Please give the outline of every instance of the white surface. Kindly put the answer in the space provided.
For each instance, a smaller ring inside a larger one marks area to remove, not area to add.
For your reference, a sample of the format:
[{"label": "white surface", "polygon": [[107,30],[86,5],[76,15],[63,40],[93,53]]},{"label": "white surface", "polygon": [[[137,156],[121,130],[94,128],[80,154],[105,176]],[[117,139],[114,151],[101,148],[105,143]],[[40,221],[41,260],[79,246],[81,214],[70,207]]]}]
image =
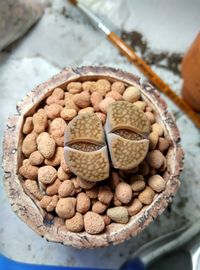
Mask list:
[{"label": "white surface", "polygon": [[200,30],[200,11],[200,0],[175,0],[161,1],[153,0],[149,1],[147,0],[143,1],[143,5],[141,5],[141,1],[137,0],[129,1],[129,9],[133,12],[125,24],[125,29],[129,30],[136,29],[145,35],[149,42],[149,45],[155,49],[160,50],[164,49],[173,52],[184,52],[185,50],[190,44]]},{"label": "white surface", "polygon": [[[15,104],[31,89],[39,83],[44,81],[65,66],[74,65],[95,65],[102,64],[120,68],[134,73],[140,74],[133,65],[120,55],[114,47],[99,33],[91,27],[86,18],[63,0],[55,0],[52,7],[47,8],[44,16],[38,24],[21,40],[13,48],[11,52],[0,53],[0,118],[0,136],[1,140],[7,116],[15,112]],[[92,250],[78,250],[58,244],[47,242],[38,236],[22,222],[18,218],[12,211],[4,192],[2,181],[0,185],[0,252],[14,259],[21,261],[45,264],[76,265],[95,267],[117,268],[130,254],[145,242],[162,234],[176,229],[189,220],[195,220],[200,214],[200,200],[199,196],[200,184],[200,169],[199,165],[200,155],[200,133],[185,116],[179,113],[177,123],[181,131],[182,143],[186,152],[185,163],[185,169],[182,175],[182,185],[171,207],[171,211],[167,211],[137,237],[117,246],[112,246],[104,249]],[[197,20],[199,13],[199,1],[181,1],[162,1],[148,0],[139,5],[139,0],[126,0],[135,8],[129,9],[129,15],[123,23],[119,20],[121,25],[125,25],[128,29],[141,30],[148,39],[151,49],[162,51],[169,49],[173,51],[178,48],[182,51],[191,43],[199,24]],[[188,11],[187,18],[182,17],[183,24],[177,22],[180,18],[170,16],[168,24],[159,25],[158,17],[159,11],[148,17],[142,16],[143,11],[156,5],[162,12],[177,6],[181,14]],[[180,93],[181,83],[180,78],[163,69],[153,67],[176,91]],[[171,110],[177,113],[177,109],[172,103],[168,101]],[[67,17],[61,14],[64,6],[67,10]],[[113,5],[121,0],[109,1]],[[119,18],[122,13],[120,7],[118,10]],[[158,37],[162,37],[162,41],[158,42]],[[4,174],[1,170],[1,179]],[[44,1],[48,6],[49,1]],[[102,12],[105,10],[102,4]],[[154,31],[150,26],[154,25]],[[179,35],[177,38],[177,30]]]},{"label": "white surface", "polygon": [[150,47],[159,51],[166,50],[172,52],[185,52],[185,50],[190,44],[200,30],[200,0],[174,0],[163,1],[153,0],[120,0],[116,1],[112,0],[106,0],[102,6],[102,0],[81,0],[82,2],[87,3],[94,11],[106,16],[117,26],[125,30],[130,31],[136,30],[142,33],[148,41]]}]

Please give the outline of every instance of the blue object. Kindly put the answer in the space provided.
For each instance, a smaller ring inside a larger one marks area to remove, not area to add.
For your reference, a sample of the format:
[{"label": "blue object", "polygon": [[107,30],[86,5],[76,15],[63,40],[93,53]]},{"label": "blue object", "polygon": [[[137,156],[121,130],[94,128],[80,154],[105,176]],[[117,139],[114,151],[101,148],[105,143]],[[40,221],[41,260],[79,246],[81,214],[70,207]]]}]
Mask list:
[{"label": "blue object", "polygon": [[[55,266],[41,265],[37,265],[25,263],[17,262],[6,257],[2,255],[0,255],[0,269],[3,270],[105,270],[107,269],[93,268],[75,267],[65,266],[67,267],[61,266]],[[120,270],[145,270],[144,266],[141,261],[137,258],[136,258],[122,265],[122,267],[120,267]]]},{"label": "blue object", "polygon": [[142,261],[138,258],[134,258],[131,260],[129,260],[123,264],[120,268],[120,270],[145,270],[146,268]]},{"label": "blue object", "polygon": [[[4,256],[0,255],[0,269],[3,270],[87,270],[89,269],[94,270],[98,270],[94,268],[73,267],[67,266],[68,267],[60,266],[55,266],[41,265],[37,265],[25,263],[17,262],[8,258]],[[100,270],[106,270],[104,269],[97,269]]]}]

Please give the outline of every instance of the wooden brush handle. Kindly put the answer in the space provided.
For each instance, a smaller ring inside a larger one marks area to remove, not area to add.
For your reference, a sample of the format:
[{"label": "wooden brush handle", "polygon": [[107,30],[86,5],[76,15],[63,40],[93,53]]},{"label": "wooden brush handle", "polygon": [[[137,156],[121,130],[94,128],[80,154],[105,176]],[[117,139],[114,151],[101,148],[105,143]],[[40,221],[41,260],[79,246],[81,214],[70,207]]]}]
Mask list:
[{"label": "wooden brush handle", "polygon": [[170,88],[151,68],[151,67],[136,54],[133,49],[124,42],[116,33],[112,32],[107,36],[107,37],[109,41],[110,41],[119,49],[121,53],[127,57],[131,62],[135,64],[138,68],[154,85],[155,86],[175,103],[180,109],[186,113],[198,128],[200,128],[200,117],[197,113],[193,111],[189,105]]}]

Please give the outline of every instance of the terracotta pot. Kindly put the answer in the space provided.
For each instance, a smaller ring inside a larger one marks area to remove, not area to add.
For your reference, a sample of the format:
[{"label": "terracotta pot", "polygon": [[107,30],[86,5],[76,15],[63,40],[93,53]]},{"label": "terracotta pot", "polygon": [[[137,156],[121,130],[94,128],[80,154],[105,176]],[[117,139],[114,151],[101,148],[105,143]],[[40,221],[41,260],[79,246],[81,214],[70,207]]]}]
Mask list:
[{"label": "terracotta pot", "polygon": [[[168,112],[166,104],[160,97],[157,91],[148,83],[141,84],[139,78],[129,73],[116,69],[104,67],[82,67],[74,69],[70,68],[64,70],[60,73],[34,89],[17,105],[18,114],[9,118],[4,137],[4,156],[3,165],[5,173],[4,181],[6,191],[10,201],[13,211],[29,226],[41,236],[51,241],[62,243],[66,245],[71,245],[78,248],[85,248],[104,247],[113,244],[118,244],[141,232],[146,227],[159,215],[160,215],[172,200],[180,184],[179,177],[181,171],[183,167],[183,152],[180,143],[179,132],[175,123],[173,116]],[[70,81],[76,80],[80,81],[89,80],[95,80],[100,78],[105,78],[111,81],[119,80],[124,82],[129,85],[135,85],[140,89],[144,98],[157,112],[158,121],[163,123],[165,129],[165,133],[171,143],[167,156],[168,169],[164,175],[166,182],[166,189],[161,193],[156,195],[151,205],[145,207],[135,216],[131,217],[129,223],[125,225],[113,223],[109,225],[105,233],[98,235],[90,235],[85,232],[75,234],[67,231],[66,227],[62,225],[59,218],[49,219],[47,214],[25,193],[18,175],[18,169],[21,164],[22,158],[21,148],[22,136],[21,130],[25,116],[32,112],[41,101],[50,94],[55,87],[64,87]]]},{"label": "terracotta pot", "polygon": [[182,91],[182,95],[185,101],[195,110],[199,112],[200,112],[200,32],[192,44],[192,45],[186,54],[183,59],[182,66],[182,76],[184,80],[183,88]]}]

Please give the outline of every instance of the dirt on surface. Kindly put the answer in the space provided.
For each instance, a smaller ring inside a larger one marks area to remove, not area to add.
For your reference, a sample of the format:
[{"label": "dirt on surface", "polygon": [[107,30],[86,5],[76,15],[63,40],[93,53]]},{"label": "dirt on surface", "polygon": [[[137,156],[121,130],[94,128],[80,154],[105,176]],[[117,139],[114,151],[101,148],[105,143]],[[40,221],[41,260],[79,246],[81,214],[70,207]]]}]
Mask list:
[{"label": "dirt on surface", "polygon": [[180,66],[183,56],[183,55],[179,53],[160,52],[154,52],[149,48],[148,43],[144,38],[141,33],[137,32],[138,31],[127,32],[123,31],[121,36],[124,41],[133,48],[136,52],[140,54],[143,60],[144,60],[150,65],[155,65],[155,66],[164,68],[168,70],[169,70],[175,74],[180,76]]}]

